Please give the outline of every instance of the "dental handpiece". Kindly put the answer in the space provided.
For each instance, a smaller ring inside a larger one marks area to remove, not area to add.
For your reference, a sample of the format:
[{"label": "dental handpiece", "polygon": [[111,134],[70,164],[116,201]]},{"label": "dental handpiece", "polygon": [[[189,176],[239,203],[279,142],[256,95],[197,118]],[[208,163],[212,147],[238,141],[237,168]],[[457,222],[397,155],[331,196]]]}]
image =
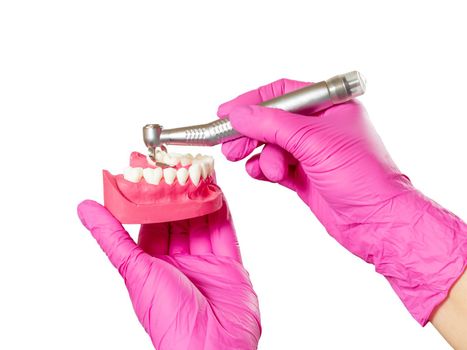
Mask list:
[{"label": "dental handpiece", "polygon": [[[343,103],[363,94],[366,88],[366,83],[364,78],[358,71],[354,71],[344,74],[338,75],[327,80],[316,83],[261,103],[262,106],[276,108],[291,112],[305,111],[310,114],[315,113],[336,104]],[[162,147],[166,145],[211,146],[241,137],[242,135],[233,128],[228,118],[214,121],[210,123],[170,129],[163,129],[161,125],[157,124],[148,124],[143,127],[143,135],[144,141],[149,151],[151,158],[154,156],[156,147]]]}]

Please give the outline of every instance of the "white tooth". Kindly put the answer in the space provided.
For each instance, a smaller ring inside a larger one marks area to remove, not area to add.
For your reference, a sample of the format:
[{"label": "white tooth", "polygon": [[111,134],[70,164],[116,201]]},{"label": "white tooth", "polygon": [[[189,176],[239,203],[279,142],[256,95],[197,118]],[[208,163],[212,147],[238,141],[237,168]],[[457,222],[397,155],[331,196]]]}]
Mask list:
[{"label": "white tooth", "polygon": [[181,159],[180,157],[180,162],[182,166],[186,166],[191,164],[192,160],[191,162],[191,159],[185,156],[184,155]]},{"label": "white tooth", "polygon": [[177,171],[177,179],[180,185],[185,185],[187,181],[188,177],[188,169],[184,168],[179,168]]},{"label": "white tooth", "polygon": [[185,154],[184,157],[189,158],[187,159],[193,160],[193,158],[194,158],[192,154],[188,153],[189,154]]},{"label": "white tooth", "polygon": [[164,157],[166,154],[166,152],[164,151],[157,150],[155,156],[156,161],[158,162],[162,162],[164,158]]},{"label": "white tooth", "polygon": [[125,169],[123,174],[125,179],[128,181],[135,183],[138,183],[141,179],[143,175],[143,169],[139,167],[135,168],[129,167]]},{"label": "white tooth", "polygon": [[204,156],[198,153],[195,157],[195,159],[197,159],[201,160],[203,157]]},{"label": "white tooth", "polygon": [[202,175],[203,179],[206,179],[209,174],[209,170],[208,165],[202,162],[200,163],[202,171]]},{"label": "white tooth", "polygon": [[170,185],[173,184],[174,181],[177,174],[177,170],[174,168],[165,168],[163,171],[164,178],[166,183]]},{"label": "white tooth", "polygon": [[214,161],[213,157],[209,156],[205,156],[202,161],[207,166],[208,170],[208,174],[210,174],[214,169]]},{"label": "white tooth", "polygon": [[150,184],[157,185],[159,184],[162,177],[162,168],[158,167],[154,169],[150,168],[145,168],[143,171],[143,175],[146,182]]},{"label": "white tooth", "polygon": [[189,175],[192,182],[195,186],[198,186],[199,183],[202,170],[200,164],[193,164],[189,169]]},{"label": "white tooth", "polygon": [[201,159],[195,158],[192,163],[194,164],[192,165],[199,165],[199,166],[201,170],[201,174],[204,180],[205,179],[206,179],[209,174],[209,166]]},{"label": "white tooth", "polygon": [[169,154],[165,154],[163,158],[163,163],[164,163],[172,167],[177,165],[179,161],[177,158],[169,156],[171,155]]},{"label": "white tooth", "polygon": [[169,155],[173,158],[179,159],[183,157],[183,155],[179,153],[169,153]]}]

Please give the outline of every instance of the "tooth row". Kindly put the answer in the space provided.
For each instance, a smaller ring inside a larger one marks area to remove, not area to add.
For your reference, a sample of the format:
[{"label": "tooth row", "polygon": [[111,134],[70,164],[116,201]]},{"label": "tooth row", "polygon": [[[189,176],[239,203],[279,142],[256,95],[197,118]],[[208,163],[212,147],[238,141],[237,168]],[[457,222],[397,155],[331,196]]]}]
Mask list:
[{"label": "tooth row", "polygon": [[136,167],[138,168],[129,167],[124,170],[123,175],[126,180],[135,183],[139,183],[143,177],[148,184],[158,185],[163,177],[167,184],[172,185],[176,179],[181,186],[185,185],[189,178],[194,185],[198,186],[201,178],[206,179],[213,170],[213,162],[205,160],[194,160],[193,164],[188,168],[179,168],[178,170],[174,168],[165,168],[163,169],[159,167],[153,168],[146,168]]},{"label": "tooth row", "polygon": [[204,156],[200,154],[196,155],[195,157],[190,154],[170,153],[161,150],[157,150],[155,156],[156,161],[164,163],[171,167],[177,166],[179,164],[184,167],[194,164],[198,162],[206,162],[213,166],[213,158],[209,156]]}]

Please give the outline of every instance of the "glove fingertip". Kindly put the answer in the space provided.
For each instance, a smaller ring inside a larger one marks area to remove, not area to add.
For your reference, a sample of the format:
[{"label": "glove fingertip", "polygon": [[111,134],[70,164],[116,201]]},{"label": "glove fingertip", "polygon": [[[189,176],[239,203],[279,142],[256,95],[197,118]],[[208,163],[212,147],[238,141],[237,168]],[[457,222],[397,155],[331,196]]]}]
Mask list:
[{"label": "glove fingertip", "polygon": [[230,120],[233,121],[247,119],[254,111],[254,107],[256,106],[242,105],[238,105],[231,110],[229,114]]},{"label": "glove fingertip", "polygon": [[262,170],[264,174],[270,181],[274,182],[278,182],[283,181],[286,176],[288,172],[288,168],[287,153],[281,148],[275,145],[271,144],[267,144],[261,153],[259,162]]},{"label": "glove fingertip", "polygon": [[218,108],[217,112],[217,116],[220,118],[224,118],[224,117],[228,116],[229,113],[232,108],[230,102],[228,102],[221,104]]},{"label": "glove fingertip", "polygon": [[265,180],[264,174],[262,172],[261,168],[259,164],[259,155],[254,155],[246,162],[245,167],[246,170],[249,175],[250,176],[255,179],[260,180]]},{"label": "glove fingertip", "polygon": [[265,167],[267,168],[262,169],[265,176],[272,182],[279,182],[283,181],[286,175],[286,171],[285,171],[284,167],[277,167],[273,168],[269,167]]},{"label": "glove fingertip", "polygon": [[101,205],[95,201],[87,199],[78,204],[77,209],[77,213],[80,220],[84,226],[89,230],[89,226],[87,222],[91,211],[96,208],[101,207]]},{"label": "glove fingertip", "polygon": [[231,142],[226,142],[222,144],[221,149],[222,154],[226,157],[227,160],[232,161],[234,162],[239,160],[237,155],[236,152],[234,152]]},{"label": "glove fingertip", "polygon": [[255,140],[247,138],[242,137],[242,138],[223,143],[221,150],[225,157],[230,161],[236,162],[243,159],[253,152],[256,147],[260,144]]}]

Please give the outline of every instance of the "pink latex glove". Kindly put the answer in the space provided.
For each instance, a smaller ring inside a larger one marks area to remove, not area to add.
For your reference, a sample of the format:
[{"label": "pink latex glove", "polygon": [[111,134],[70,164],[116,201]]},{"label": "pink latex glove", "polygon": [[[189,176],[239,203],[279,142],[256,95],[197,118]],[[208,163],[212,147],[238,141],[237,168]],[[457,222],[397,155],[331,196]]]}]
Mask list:
[{"label": "pink latex glove", "polygon": [[355,101],[335,106],[313,116],[308,116],[257,106],[262,102],[309,84],[283,79],[244,94],[220,106],[218,112],[219,117],[229,116],[233,127],[246,136],[223,144],[222,150],[227,158],[234,161],[244,158],[262,143],[266,144],[261,153],[253,156],[246,163],[247,172],[254,178],[278,183],[295,191],[310,208],[331,235],[341,244],[354,254],[375,265],[377,271],[386,277],[407,308],[419,323],[425,325],[435,307],[445,299],[450,288],[461,275],[466,267],[467,245],[467,226],[463,221],[415,189],[408,177],[401,173],[390,157],[383,144],[370,122],[363,107]]},{"label": "pink latex glove", "polygon": [[231,218],[226,204],[217,212],[204,217],[163,224],[142,225],[138,245],[132,239],[119,222],[100,204],[89,200],[81,203],[78,208],[78,214],[83,224],[92,234],[124,279],[136,314],[158,350],[188,349],[197,350],[240,349],[256,349],[261,334],[260,319],[257,297],[253,289],[247,272],[242,265],[239,248]]}]

